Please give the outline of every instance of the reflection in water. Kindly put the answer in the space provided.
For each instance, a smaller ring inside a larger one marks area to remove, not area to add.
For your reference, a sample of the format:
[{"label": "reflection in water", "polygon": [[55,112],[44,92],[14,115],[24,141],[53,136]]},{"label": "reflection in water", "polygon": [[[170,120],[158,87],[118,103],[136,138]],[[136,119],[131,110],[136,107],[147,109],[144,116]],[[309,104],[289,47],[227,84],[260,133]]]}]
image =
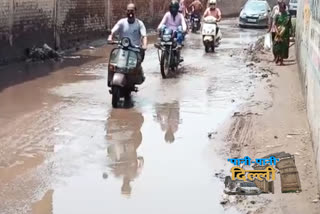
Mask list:
[{"label": "reflection in water", "polygon": [[155,105],[156,113],[156,119],[160,124],[161,128],[165,133],[165,134],[164,138],[167,143],[172,143],[176,140],[174,135],[178,130],[178,129],[180,122],[180,105],[178,101],[176,101],[172,103],[158,104]]},{"label": "reflection in water", "polygon": [[142,135],[141,131],[140,131],[144,121],[144,117],[141,113],[134,109],[127,110],[119,109],[114,109],[110,111],[110,115],[107,121],[107,130],[108,152],[108,156],[111,162],[109,165],[113,174],[117,177],[122,177],[123,183],[121,188],[121,192],[123,195],[130,196],[132,189],[130,183],[132,181],[139,175],[142,169],[144,162],[143,157],[137,155],[137,149],[140,145],[142,141]]}]

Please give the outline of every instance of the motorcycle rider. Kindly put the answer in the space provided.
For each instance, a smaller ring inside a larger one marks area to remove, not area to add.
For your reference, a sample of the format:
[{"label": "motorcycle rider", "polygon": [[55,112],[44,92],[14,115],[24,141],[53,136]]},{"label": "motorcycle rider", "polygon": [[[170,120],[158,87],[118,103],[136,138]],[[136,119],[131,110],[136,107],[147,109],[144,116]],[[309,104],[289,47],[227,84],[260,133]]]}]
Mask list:
[{"label": "motorcycle rider", "polygon": [[201,15],[203,8],[203,7],[202,3],[198,0],[194,0],[189,6],[188,8],[191,8],[191,21],[194,17],[198,16],[199,18],[200,19],[201,19]]},{"label": "motorcycle rider", "polygon": [[[144,60],[145,55],[145,51],[147,48],[147,39],[146,28],[144,24],[141,20],[137,19],[135,14],[137,9],[135,5],[136,4],[130,3],[127,6],[127,18],[123,18],[118,21],[113,28],[112,27],[111,33],[108,38],[108,41],[112,41],[115,34],[118,33],[121,39],[125,37],[128,37],[131,41],[132,45],[136,46],[141,47],[140,54],[141,54],[141,58],[140,62],[142,63]],[[142,82],[144,82],[145,78],[143,71],[143,69],[140,69],[142,74],[142,78],[143,78]]]},{"label": "motorcycle rider", "polygon": [[172,0],[169,7],[169,12],[166,13],[163,18],[157,29],[161,32],[166,28],[168,28],[174,31],[175,32],[177,32],[176,37],[177,35],[177,43],[179,48],[181,48],[184,40],[184,33],[186,32],[187,28],[186,22],[184,17],[183,14],[179,13],[179,2],[176,0]]},{"label": "motorcycle rider", "polygon": [[[212,16],[216,18],[218,23],[219,21],[220,23],[222,16],[221,12],[219,8],[217,8],[217,1],[215,0],[209,0],[209,6],[204,13],[203,17]],[[216,34],[218,34],[219,30],[218,24],[217,26],[217,30]]]}]

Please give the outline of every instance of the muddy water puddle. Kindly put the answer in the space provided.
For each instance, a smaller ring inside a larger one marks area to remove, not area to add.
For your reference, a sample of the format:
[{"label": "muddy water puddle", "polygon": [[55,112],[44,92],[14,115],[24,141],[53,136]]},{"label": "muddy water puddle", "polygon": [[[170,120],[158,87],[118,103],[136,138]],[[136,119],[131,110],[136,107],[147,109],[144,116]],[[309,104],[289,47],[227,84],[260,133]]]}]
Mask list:
[{"label": "muddy water puddle", "polygon": [[[247,42],[257,37],[257,31],[238,31],[221,26],[225,33],[225,43],[212,54],[205,54],[198,35],[189,34],[183,54],[185,61],[180,73],[171,79],[162,80],[156,51],[150,46],[145,59],[144,68],[147,79],[133,99],[133,107],[126,109],[112,109],[110,101],[111,97],[106,86],[106,57],[93,63],[87,63],[78,68],[70,68],[70,72],[65,72],[70,80],[74,75],[77,81],[63,82],[63,74],[56,74],[60,82],[54,87],[44,87],[45,93],[58,98],[45,112],[49,115],[43,124],[39,122],[43,112],[34,113],[40,118],[33,120],[33,127],[41,137],[42,142],[48,144],[50,149],[46,152],[42,151],[44,160],[38,163],[44,171],[37,173],[37,179],[30,175],[25,175],[25,185],[35,182],[34,189],[23,196],[32,198],[33,205],[28,209],[32,213],[51,213],[55,214],[76,213],[114,213],[118,214],[137,213],[174,213],[238,213],[232,209],[224,210],[220,202],[224,185],[222,181],[214,176],[215,172],[222,170],[229,173],[225,167],[227,158],[220,153],[224,146],[220,139],[208,139],[208,132],[221,131],[221,126],[247,97],[250,91],[248,74],[245,64],[239,63],[239,59],[230,57],[225,50],[243,48]],[[0,194],[6,206],[0,206],[0,210],[11,210],[13,205],[24,207],[14,203],[12,198],[5,198],[4,194]],[[103,48],[96,53],[92,50],[83,53],[97,55],[103,52]],[[32,148],[34,144],[30,144],[24,149]],[[4,193],[10,193],[10,189],[6,189]],[[8,186],[14,184],[9,182]]]}]

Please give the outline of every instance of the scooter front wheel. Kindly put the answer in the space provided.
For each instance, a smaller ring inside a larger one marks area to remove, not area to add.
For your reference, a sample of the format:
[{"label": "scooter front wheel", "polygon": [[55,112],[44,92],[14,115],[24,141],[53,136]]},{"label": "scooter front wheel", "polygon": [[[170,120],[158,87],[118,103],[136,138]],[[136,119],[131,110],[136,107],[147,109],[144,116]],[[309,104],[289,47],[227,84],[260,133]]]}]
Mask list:
[{"label": "scooter front wheel", "polygon": [[203,46],[205,46],[205,52],[208,53],[210,49],[209,45],[207,43]]},{"label": "scooter front wheel", "polygon": [[118,105],[120,98],[121,88],[117,86],[114,86],[112,89],[112,104],[113,108],[117,108],[118,106]]}]

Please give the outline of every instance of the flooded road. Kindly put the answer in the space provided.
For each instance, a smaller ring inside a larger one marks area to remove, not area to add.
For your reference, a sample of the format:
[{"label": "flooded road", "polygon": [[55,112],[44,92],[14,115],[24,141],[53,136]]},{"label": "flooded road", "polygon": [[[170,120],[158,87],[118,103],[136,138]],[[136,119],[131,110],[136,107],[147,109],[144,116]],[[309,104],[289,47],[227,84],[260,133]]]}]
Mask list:
[{"label": "flooded road", "polygon": [[219,132],[223,123],[228,120],[237,107],[250,96],[251,84],[244,58],[236,51],[245,48],[259,36],[263,34],[264,30],[237,29],[234,20],[227,20],[220,26],[224,37],[217,53],[205,54],[199,34],[189,34],[183,51],[184,61],[179,73],[173,78],[164,80],[161,77],[157,53],[151,44],[143,65],[147,81],[140,87],[140,91],[133,96],[133,107],[128,109],[112,109],[110,96],[107,86],[107,57],[110,50],[106,47],[85,50],[63,62],[49,65],[39,64],[3,68],[0,72],[16,72],[20,80],[3,82],[0,91],[0,119],[2,126],[0,133],[0,213],[66,214],[71,213],[84,214],[91,213],[98,214],[102,213],[123,214],[131,213],[150,214],[238,213],[232,209],[225,210],[220,203],[224,182],[213,175],[217,172],[230,170],[226,166],[228,157],[221,153],[224,147],[222,139],[208,139],[208,132]]}]

